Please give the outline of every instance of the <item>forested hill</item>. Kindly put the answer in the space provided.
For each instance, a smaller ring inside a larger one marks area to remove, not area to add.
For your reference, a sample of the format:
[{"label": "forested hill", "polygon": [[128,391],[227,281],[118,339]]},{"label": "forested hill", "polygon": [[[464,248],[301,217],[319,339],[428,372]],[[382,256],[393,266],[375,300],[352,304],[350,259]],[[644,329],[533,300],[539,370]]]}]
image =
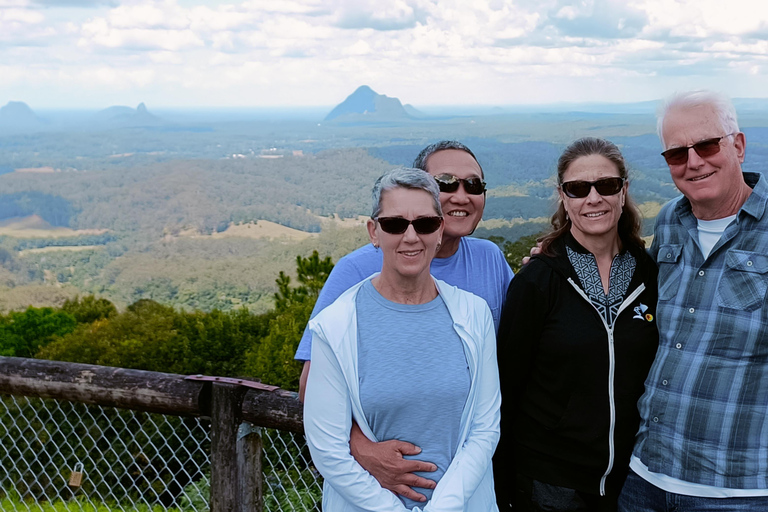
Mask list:
[{"label": "forested hill", "polygon": [[[376,177],[395,165],[410,165],[421,147],[440,139],[460,139],[472,148],[483,166],[489,187],[483,222],[474,235],[491,238],[503,246],[523,236],[543,231],[555,204],[554,162],[568,141],[583,135],[605,136],[620,145],[631,170],[631,193],[642,206],[649,226],[659,207],[677,194],[660,154],[651,116],[566,113],[453,117],[364,127],[327,126],[314,120],[202,122],[180,123],[165,113],[159,126],[0,135],[0,310],[17,309],[30,304],[60,304],[64,298],[84,293],[97,293],[123,308],[143,298],[183,308],[231,310],[242,307],[261,313],[272,307],[278,271],[293,272],[292,259],[316,250],[334,260],[368,241],[361,219],[370,213],[370,188]],[[768,157],[768,120],[748,116],[746,170],[759,170]]]}]

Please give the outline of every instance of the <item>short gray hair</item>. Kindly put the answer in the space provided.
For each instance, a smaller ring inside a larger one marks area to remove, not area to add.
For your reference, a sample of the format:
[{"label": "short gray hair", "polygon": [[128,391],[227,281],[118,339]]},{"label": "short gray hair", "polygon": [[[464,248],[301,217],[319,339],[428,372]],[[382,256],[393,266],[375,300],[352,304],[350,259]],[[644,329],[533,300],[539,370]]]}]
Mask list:
[{"label": "short gray hair", "polygon": [[444,140],[431,144],[421,150],[412,165],[413,168],[420,169],[427,172],[427,162],[429,157],[433,154],[440,151],[453,149],[463,151],[469,154],[477,163],[480,168],[481,174],[484,178],[484,174],[481,166],[473,152],[465,145],[459,141],[451,140]]},{"label": "short gray hair", "polygon": [[397,188],[414,189],[423,190],[429,193],[432,197],[433,201],[433,205],[438,216],[442,217],[442,211],[439,199],[440,192],[436,180],[430,175],[419,169],[402,167],[392,170],[379,177],[374,184],[372,191],[372,211],[371,218],[377,218],[381,210],[381,203],[383,192]]},{"label": "short gray hair", "polygon": [[711,105],[714,109],[720,121],[721,126],[726,134],[735,133],[739,132],[739,128],[735,108],[730,99],[725,94],[707,90],[694,90],[696,91],[677,92],[666,99],[660,106],[657,112],[657,133],[663,147],[666,148],[662,130],[664,120],[670,111],[676,108],[696,107],[704,105]]}]

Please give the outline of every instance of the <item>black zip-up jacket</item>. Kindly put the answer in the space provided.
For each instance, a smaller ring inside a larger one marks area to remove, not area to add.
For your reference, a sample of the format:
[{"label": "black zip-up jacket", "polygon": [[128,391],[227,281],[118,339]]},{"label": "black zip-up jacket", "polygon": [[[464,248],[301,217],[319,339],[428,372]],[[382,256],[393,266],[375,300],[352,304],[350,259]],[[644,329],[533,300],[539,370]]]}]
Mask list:
[{"label": "black zip-up jacket", "polygon": [[556,257],[538,255],[515,276],[509,287],[498,335],[498,352],[502,397],[501,439],[494,461],[498,502],[501,510],[508,510],[516,472],[538,481],[594,494],[618,493],[627,473],[635,435],[640,421],[637,404],[658,345],[658,332],[656,323],[657,267],[644,250],[631,251],[636,261],[636,268],[613,326],[608,325],[588,298],[566,253],[565,243],[578,252],[588,252],[568,233],[552,245]]}]

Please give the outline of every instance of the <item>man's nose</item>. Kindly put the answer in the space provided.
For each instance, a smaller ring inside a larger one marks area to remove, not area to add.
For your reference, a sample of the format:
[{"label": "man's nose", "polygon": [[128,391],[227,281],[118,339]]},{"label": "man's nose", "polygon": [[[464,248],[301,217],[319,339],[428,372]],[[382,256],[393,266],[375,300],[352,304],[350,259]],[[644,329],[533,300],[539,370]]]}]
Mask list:
[{"label": "man's nose", "polygon": [[688,149],[688,157],[687,166],[690,168],[697,168],[701,167],[704,163],[704,159],[697,153],[693,147]]}]

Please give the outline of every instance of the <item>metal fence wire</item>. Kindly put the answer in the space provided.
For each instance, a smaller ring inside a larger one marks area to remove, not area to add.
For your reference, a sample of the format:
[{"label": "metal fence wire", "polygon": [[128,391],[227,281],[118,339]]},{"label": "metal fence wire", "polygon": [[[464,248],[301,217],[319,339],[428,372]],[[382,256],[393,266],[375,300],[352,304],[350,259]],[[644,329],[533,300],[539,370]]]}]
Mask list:
[{"label": "metal fence wire", "polygon": [[[210,423],[208,419],[170,416],[95,406],[72,402],[0,395],[0,510],[36,512],[60,511],[127,512],[208,511],[210,480]],[[264,510],[270,512],[320,511],[322,479],[312,466],[303,435],[261,428],[263,446]]]}]

